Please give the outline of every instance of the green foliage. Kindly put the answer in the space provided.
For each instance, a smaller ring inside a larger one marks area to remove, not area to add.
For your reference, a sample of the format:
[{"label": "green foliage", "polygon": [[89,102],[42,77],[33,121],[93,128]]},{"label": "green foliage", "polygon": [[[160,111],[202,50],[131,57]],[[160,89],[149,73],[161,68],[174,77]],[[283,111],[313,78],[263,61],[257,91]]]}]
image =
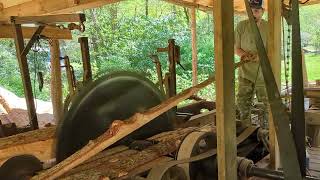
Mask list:
[{"label": "green foliage", "polygon": [[[87,21],[85,22],[86,30],[84,33],[74,32],[72,41],[60,41],[61,56],[68,55],[75,72],[77,81],[82,81],[82,68],[80,47],[76,37],[83,36],[88,36],[89,40],[92,70],[95,78],[112,71],[123,70],[137,71],[145,75],[153,81],[157,83],[156,71],[155,67],[150,58],[150,54],[158,54],[162,65],[163,74],[168,71],[168,58],[166,53],[157,53],[157,48],[168,46],[168,39],[175,39],[176,44],[180,46],[181,54],[181,63],[185,70],[177,65],[177,91],[179,92],[191,86],[192,72],[191,35],[189,24],[190,16],[187,8],[182,7],[170,4],[160,0],[149,0],[147,6],[145,0],[123,1],[119,3],[85,11]],[[198,75],[199,82],[203,81],[210,75],[214,73],[213,28],[213,20],[212,13],[206,13],[201,11],[197,11],[197,21]],[[48,42],[41,40],[39,52],[35,53],[31,52],[28,57],[32,84],[36,97],[45,100],[50,100],[49,85],[50,87],[50,67]],[[12,91],[18,95],[23,97],[23,89],[21,81],[19,69],[15,54],[15,47],[12,40],[1,40],[0,43],[0,85],[5,87]],[[300,12],[302,36],[303,44],[314,46],[320,48],[320,35],[319,24],[320,6],[309,6],[307,7],[302,7]],[[317,67],[319,63],[319,56],[315,56],[307,55],[306,60],[308,70],[309,80],[320,79]],[[215,97],[214,87],[211,85],[197,94],[204,98],[213,100]],[[43,72],[45,84],[41,93],[38,89],[35,73],[39,71]],[[67,93],[67,83],[65,69],[62,67],[63,91],[65,97]],[[235,24],[247,17],[242,16],[235,16]],[[235,57],[237,62],[239,57]]]}]

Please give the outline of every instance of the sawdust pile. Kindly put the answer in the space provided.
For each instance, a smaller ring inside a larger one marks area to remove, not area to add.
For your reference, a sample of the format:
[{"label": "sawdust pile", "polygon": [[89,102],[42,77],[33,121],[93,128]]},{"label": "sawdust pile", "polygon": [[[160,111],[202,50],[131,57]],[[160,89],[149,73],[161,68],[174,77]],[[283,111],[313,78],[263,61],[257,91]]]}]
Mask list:
[{"label": "sawdust pile", "polygon": [[[26,103],[25,98],[20,98],[18,97],[13,93],[9,91],[2,87],[0,87],[0,120],[2,124],[15,123],[17,127],[24,127],[29,125],[28,115]],[[39,100],[36,100],[35,103],[36,108],[39,127],[42,128],[49,124],[53,125],[55,124],[52,113],[52,106],[51,102],[47,102]]]}]

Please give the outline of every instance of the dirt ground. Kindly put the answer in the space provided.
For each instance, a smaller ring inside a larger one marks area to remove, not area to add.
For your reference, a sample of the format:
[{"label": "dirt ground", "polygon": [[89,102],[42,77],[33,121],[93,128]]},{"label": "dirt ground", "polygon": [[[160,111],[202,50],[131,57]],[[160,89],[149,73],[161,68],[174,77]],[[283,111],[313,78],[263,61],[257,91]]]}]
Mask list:
[{"label": "dirt ground", "polygon": [[[26,102],[24,98],[20,98],[11,92],[7,90],[2,87],[0,87],[0,120],[2,124],[14,123],[19,127],[24,127],[29,125],[28,114],[26,104]],[[35,103],[36,108],[39,127],[42,128],[47,125],[49,124],[53,125],[55,124],[52,113],[52,106],[51,102],[47,102],[39,100],[36,100]]]}]

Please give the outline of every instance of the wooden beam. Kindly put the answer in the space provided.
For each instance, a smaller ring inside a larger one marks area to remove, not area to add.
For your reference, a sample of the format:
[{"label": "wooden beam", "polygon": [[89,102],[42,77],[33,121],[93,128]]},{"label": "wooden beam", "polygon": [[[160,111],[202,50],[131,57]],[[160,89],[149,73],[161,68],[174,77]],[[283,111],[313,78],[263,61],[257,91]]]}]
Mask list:
[{"label": "wooden beam", "polygon": [[306,110],[305,115],[307,124],[310,125],[320,126],[320,110],[313,110],[311,109],[307,111]]},{"label": "wooden beam", "polygon": [[38,158],[43,161],[48,160],[54,158],[55,152],[54,147],[55,143],[54,134],[55,136],[56,127],[50,127],[46,128],[32,131],[11,136],[10,137],[0,138],[0,165],[9,158],[17,155],[26,154],[30,154],[34,155]]},{"label": "wooden beam", "polygon": [[197,41],[196,20],[196,11],[195,7],[193,7],[190,9],[191,19],[190,23],[191,27],[191,32],[192,50],[192,82],[193,86],[197,84],[198,83],[197,74],[198,70],[197,66],[198,62],[197,51]]},{"label": "wooden beam", "polygon": [[32,47],[36,41],[38,37],[38,35],[39,37],[41,33],[45,27],[46,26],[39,26],[35,32],[32,36],[30,40],[27,44],[25,48],[23,50],[22,55],[27,55]]},{"label": "wooden beam", "polygon": [[[45,28],[41,34],[42,35],[51,39],[63,39],[68,40],[72,39],[72,35],[70,30],[64,29],[55,28],[49,27],[45,27]],[[14,30],[12,26],[13,25],[0,25],[0,30],[1,28],[0,35],[0,39],[5,38],[14,38]],[[23,37],[26,39],[30,39],[36,30],[38,28],[34,27],[22,27],[22,29]]]},{"label": "wooden beam", "polygon": [[209,5],[205,5],[200,3],[196,3],[192,1],[180,0],[163,0],[169,3],[175,4],[176,5],[185,7],[190,8],[195,8],[199,9],[203,11],[212,11],[212,6]]},{"label": "wooden beam", "polygon": [[60,54],[59,41],[57,40],[52,40],[52,42],[48,45],[50,45],[51,65],[51,98],[53,111],[53,115],[55,122],[59,122],[61,120],[63,113],[62,91],[61,71],[60,62]]},{"label": "wooden beam", "polygon": [[234,19],[233,0],[215,0],[214,5],[215,9],[214,14],[214,42],[216,82],[216,116],[217,134],[218,172],[218,176],[219,180],[237,180],[236,154],[237,150],[236,145],[235,98],[235,72],[233,67],[235,67],[234,60]]},{"label": "wooden beam", "polygon": [[3,8],[6,8],[20,4],[30,1],[33,1],[31,0],[0,0],[0,4],[1,3]]},{"label": "wooden beam", "polygon": [[37,117],[32,89],[29,71],[27,58],[25,55],[21,55],[24,48],[24,39],[23,37],[21,25],[17,24],[13,24],[12,26],[14,29],[14,33],[16,49],[16,52],[22,80],[24,91],[26,102],[30,124],[33,129],[37,129],[39,128],[38,124]]},{"label": "wooden beam", "polygon": [[3,21],[7,20],[10,16],[35,16],[53,14],[60,14],[76,12],[86,9],[94,8],[113,3],[119,2],[121,0],[79,0],[79,3],[75,3],[75,1],[67,0],[33,0],[31,1],[27,1],[23,3],[3,9],[0,13],[0,21]]},{"label": "wooden beam", "polygon": [[83,66],[83,81],[86,82],[91,81],[92,79],[92,74],[90,60],[89,48],[88,41],[88,37],[80,37],[78,40],[79,44],[80,42],[81,51]]},{"label": "wooden beam", "polygon": [[303,77],[303,81],[304,87],[308,87],[309,86],[308,77],[306,65],[305,58],[305,54],[303,49],[301,53],[302,55],[302,65]]},{"label": "wooden beam", "polygon": [[304,88],[304,91],[305,97],[310,98],[320,98],[320,88],[316,87],[317,88],[308,87],[310,88]]},{"label": "wooden beam", "polygon": [[[281,86],[281,60],[280,62],[281,56],[281,5],[281,1],[268,1],[268,26],[269,26],[267,46],[269,59],[271,64],[275,79],[279,90],[280,90]],[[273,169],[278,169],[280,166],[280,157],[278,144],[276,136],[276,133],[270,109],[269,110],[269,136],[270,148],[269,146],[270,152],[270,164]]]},{"label": "wooden beam", "polygon": [[84,14],[61,14],[57,15],[51,15],[33,16],[25,16],[21,17],[17,16],[11,16],[8,22],[14,22],[17,24],[34,24],[32,23],[38,24],[36,23],[45,24],[63,23],[70,22],[83,22],[86,20]]}]

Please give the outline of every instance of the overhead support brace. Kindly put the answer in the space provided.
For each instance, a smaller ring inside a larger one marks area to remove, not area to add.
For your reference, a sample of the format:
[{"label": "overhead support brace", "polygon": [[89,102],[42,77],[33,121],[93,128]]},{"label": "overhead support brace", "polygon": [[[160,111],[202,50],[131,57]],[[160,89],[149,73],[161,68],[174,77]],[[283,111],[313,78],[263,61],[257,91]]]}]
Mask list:
[{"label": "overhead support brace", "polygon": [[41,33],[45,27],[46,26],[39,26],[32,36],[30,40],[26,46],[23,50],[21,54],[21,56],[26,56],[29,52],[31,48],[34,44],[35,42],[41,34]]},{"label": "overhead support brace", "polygon": [[81,51],[83,66],[84,73],[83,74],[83,81],[86,82],[91,81],[92,79],[92,74],[90,60],[89,48],[88,41],[88,37],[80,37],[78,40],[79,44],[80,42]]},{"label": "overhead support brace", "polygon": [[28,112],[28,116],[30,121],[30,124],[33,129],[37,129],[39,128],[38,124],[37,117],[32,89],[29,71],[27,59],[26,55],[22,55],[22,53],[24,49],[24,41],[22,31],[21,24],[13,24],[15,38],[14,38],[16,46],[16,52],[18,60],[20,71],[22,78],[22,80],[26,102]]},{"label": "overhead support brace", "polygon": [[292,180],[302,180],[296,148],[290,128],[289,116],[284,105],[282,103],[279,92],[274,75],[273,76],[272,70],[267,53],[265,48],[258,28],[253,16],[248,0],[244,0],[249,18],[250,23],[252,31],[255,35],[255,40],[257,48],[260,61],[261,68],[263,73],[267,93],[273,121],[275,128],[281,156],[280,157],[283,167],[285,175],[285,179]]},{"label": "overhead support brace", "polygon": [[37,23],[42,24],[51,24],[58,23],[73,22],[77,22],[81,23],[85,21],[86,21],[85,14],[81,14],[65,14],[53,15],[35,16],[11,16],[10,18],[10,22],[14,22],[17,24]]},{"label": "overhead support brace", "polygon": [[[49,26],[45,27],[41,34],[41,35],[46,37],[50,39],[59,39],[70,40],[72,39],[72,35],[70,30],[66,29],[62,29],[55,27],[47,27]],[[0,25],[0,30],[1,28],[0,35],[0,39],[7,38],[15,38],[14,33],[14,29],[12,25]],[[22,31],[24,40],[25,39],[31,39],[34,34],[38,28],[36,27],[26,27],[22,26]]]},{"label": "overhead support brace", "polygon": [[214,17],[214,42],[216,82],[216,113],[217,141],[217,151],[219,158],[217,158],[218,164],[218,176],[219,180],[237,180],[237,168],[236,166],[237,162],[236,158],[237,146],[236,140],[235,93],[235,71],[232,69],[235,67],[234,58],[234,20],[233,0],[215,0],[214,5],[215,9],[213,13]]}]

